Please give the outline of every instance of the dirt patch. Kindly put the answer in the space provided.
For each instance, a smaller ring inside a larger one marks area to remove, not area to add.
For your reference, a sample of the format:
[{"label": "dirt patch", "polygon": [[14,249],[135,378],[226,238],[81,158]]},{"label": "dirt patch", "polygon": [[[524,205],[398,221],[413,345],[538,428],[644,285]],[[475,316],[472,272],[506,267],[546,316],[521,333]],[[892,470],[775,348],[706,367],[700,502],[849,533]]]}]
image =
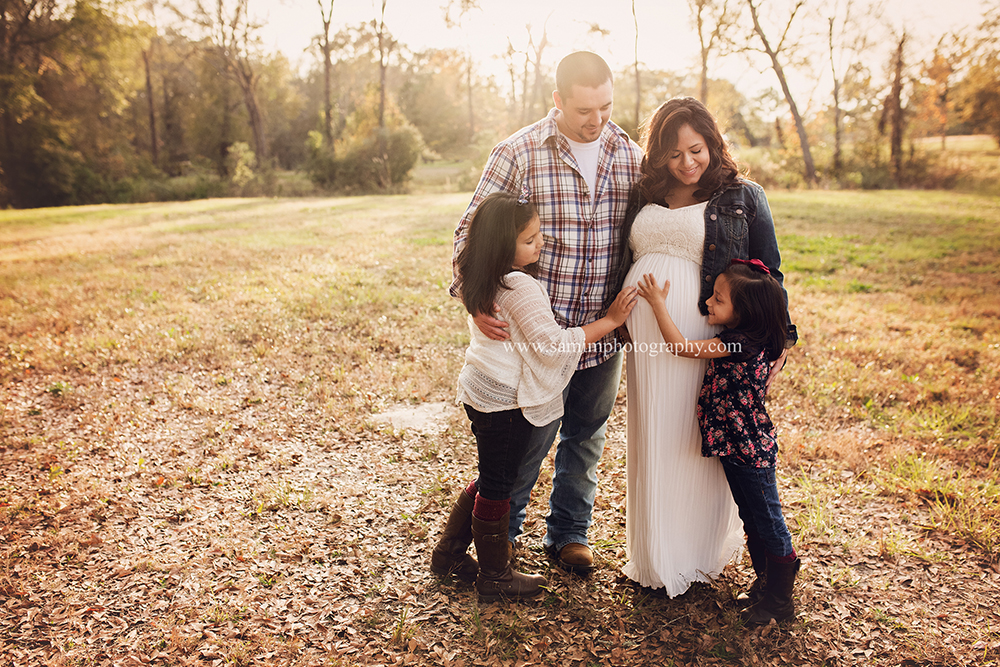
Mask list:
[{"label": "dirt patch", "polygon": [[455,404],[444,402],[433,402],[414,405],[403,405],[393,406],[386,410],[372,416],[372,420],[377,423],[391,426],[394,430],[407,431],[413,431],[424,434],[439,433],[447,428],[449,418],[458,413],[459,409]]}]

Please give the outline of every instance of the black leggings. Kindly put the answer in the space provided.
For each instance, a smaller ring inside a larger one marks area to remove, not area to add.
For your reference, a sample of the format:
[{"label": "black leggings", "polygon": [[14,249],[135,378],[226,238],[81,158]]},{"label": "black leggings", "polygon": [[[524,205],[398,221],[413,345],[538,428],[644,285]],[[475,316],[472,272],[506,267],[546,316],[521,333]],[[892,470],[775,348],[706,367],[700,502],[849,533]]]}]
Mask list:
[{"label": "black leggings", "polygon": [[500,501],[509,499],[532,432],[535,427],[525,419],[521,410],[517,409],[487,413],[480,412],[467,404],[464,406],[471,423],[471,428],[477,442],[479,462],[479,478],[477,482],[478,493],[488,500]]}]

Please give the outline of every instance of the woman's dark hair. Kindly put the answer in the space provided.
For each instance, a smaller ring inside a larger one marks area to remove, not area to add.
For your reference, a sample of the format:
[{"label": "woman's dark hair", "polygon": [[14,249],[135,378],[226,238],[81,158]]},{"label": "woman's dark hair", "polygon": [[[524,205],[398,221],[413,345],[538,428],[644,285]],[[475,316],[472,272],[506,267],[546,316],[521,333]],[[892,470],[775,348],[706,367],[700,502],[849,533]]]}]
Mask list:
[{"label": "woman's dark hair", "polygon": [[662,104],[654,113],[643,133],[643,143],[645,151],[641,164],[638,188],[645,201],[663,205],[666,197],[677,185],[676,179],[670,174],[667,164],[671,154],[677,148],[678,132],[682,126],[688,125],[705,139],[711,162],[699,181],[695,196],[699,200],[707,200],[721,187],[732,183],[738,178],[739,170],[720,131],[715,118],[701,102],[691,97],[672,99]]},{"label": "woman's dark hair", "polygon": [[785,296],[780,284],[772,275],[743,264],[736,263],[730,265],[723,273],[730,284],[730,296],[734,311],[738,319],[737,327],[754,343],[764,346],[771,361],[778,359],[784,350],[787,336],[786,307]]},{"label": "woman's dark hair", "polygon": [[[460,251],[457,262],[458,275],[462,300],[468,312],[474,316],[480,313],[493,314],[496,294],[501,289],[508,289],[503,277],[512,270],[517,238],[535,215],[535,208],[530,202],[520,203],[515,195],[505,192],[495,192],[484,198],[477,207],[470,222],[465,246]],[[532,276],[538,265],[524,267]]]}]

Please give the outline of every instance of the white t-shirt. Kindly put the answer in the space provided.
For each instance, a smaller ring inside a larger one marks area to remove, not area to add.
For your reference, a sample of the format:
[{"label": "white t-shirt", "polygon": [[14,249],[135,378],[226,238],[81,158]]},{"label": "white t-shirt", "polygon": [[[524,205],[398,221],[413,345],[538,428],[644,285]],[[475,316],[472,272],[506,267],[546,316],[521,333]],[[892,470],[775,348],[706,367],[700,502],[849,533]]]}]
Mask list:
[{"label": "white t-shirt", "polygon": [[591,142],[581,143],[572,140],[566,137],[567,141],[576,160],[580,168],[580,172],[588,186],[591,202],[593,202],[596,194],[596,178],[600,153],[600,139]]}]

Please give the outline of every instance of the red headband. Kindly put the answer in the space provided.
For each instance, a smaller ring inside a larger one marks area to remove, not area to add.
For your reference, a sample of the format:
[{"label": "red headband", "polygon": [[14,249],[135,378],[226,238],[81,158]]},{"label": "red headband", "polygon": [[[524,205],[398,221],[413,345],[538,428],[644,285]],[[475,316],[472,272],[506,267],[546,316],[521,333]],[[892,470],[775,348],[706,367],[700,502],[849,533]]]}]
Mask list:
[{"label": "red headband", "polygon": [[731,264],[742,264],[750,266],[753,270],[770,275],[770,271],[766,265],[761,260],[757,259],[744,260],[742,259],[732,259]]}]

